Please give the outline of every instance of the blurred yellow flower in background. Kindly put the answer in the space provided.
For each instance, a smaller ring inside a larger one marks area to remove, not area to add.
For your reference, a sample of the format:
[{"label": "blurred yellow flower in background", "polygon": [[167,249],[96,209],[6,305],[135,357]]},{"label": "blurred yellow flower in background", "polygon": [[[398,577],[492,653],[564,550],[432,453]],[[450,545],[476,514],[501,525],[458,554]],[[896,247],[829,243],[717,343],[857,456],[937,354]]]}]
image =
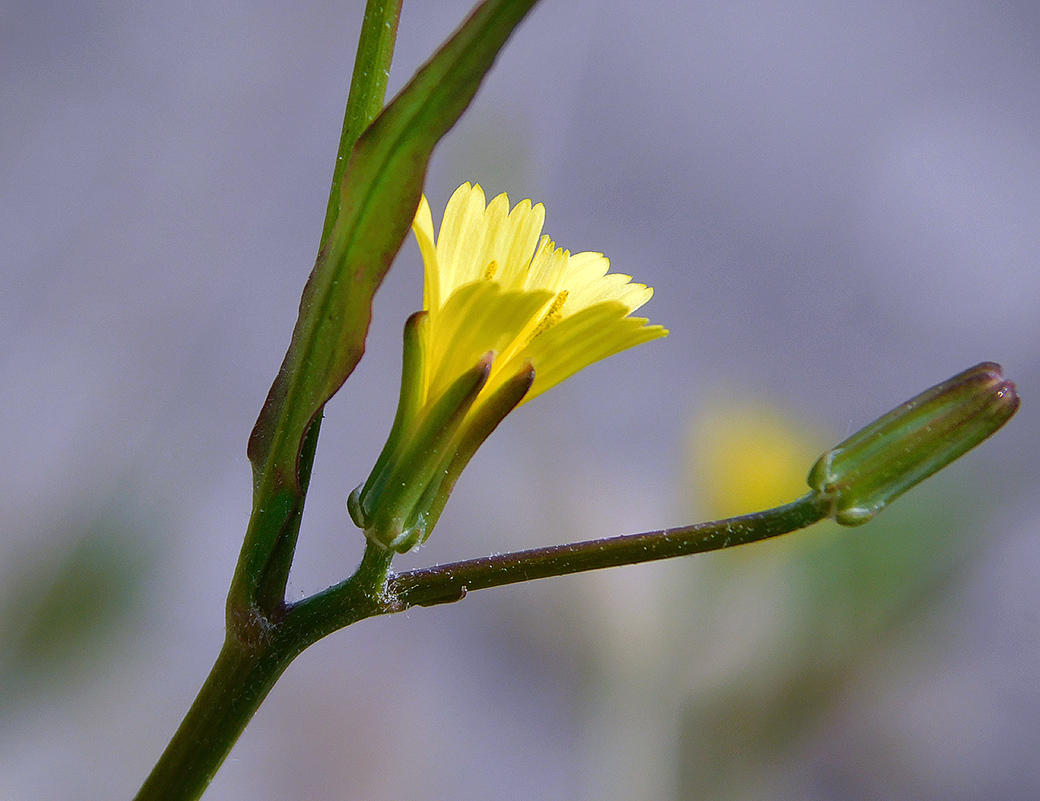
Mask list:
[{"label": "blurred yellow flower in background", "polygon": [[689,475],[699,511],[709,518],[720,519],[768,509],[794,500],[807,492],[806,477],[808,470],[828,441],[818,433],[764,401],[744,401],[734,404],[730,398],[720,399],[713,401],[692,421],[688,433],[686,455]]}]

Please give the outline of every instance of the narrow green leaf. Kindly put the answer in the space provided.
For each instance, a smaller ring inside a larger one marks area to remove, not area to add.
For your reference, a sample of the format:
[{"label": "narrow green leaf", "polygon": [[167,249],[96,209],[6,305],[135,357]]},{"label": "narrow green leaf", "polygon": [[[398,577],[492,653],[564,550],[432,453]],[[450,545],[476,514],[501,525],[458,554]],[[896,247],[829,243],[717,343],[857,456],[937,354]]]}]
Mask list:
[{"label": "narrow green leaf", "polygon": [[276,484],[296,486],[299,449],[308,424],[348,377],[363,354],[374,295],[406,235],[419,200],[427,165],[433,148],[466,109],[502,45],[537,0],[485,0],[377,118],[357,142],[343,177],[340,213],[305,288],[292,341],[251,436],[248,451],[258,486],[263,478]]}]

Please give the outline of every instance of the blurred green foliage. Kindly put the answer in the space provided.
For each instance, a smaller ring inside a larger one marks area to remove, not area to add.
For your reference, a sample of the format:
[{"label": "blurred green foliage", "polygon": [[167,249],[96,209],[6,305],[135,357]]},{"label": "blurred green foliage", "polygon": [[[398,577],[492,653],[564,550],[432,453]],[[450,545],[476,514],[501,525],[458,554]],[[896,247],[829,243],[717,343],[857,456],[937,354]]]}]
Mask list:
[{"label": "blurred green foliage", "polygon": [[[929,644],[929,637],[915,638],[911,646],[896,645],[908,631],[939,630],[943,604],[956,589],[959,570],[978,547],[987,509],[985,479],[975,474],[943,477],[920,487],[859,531],[828,523],[773,541],[721,553],[703,564],[690,595],[709,608],[715,595],[715,634],[723,655],[714,657],[724,666],[711,681],[696,683],[697,692],[685,698],[679,733],[678,792],[679,798],[748,799],[772,797],[777,773],[825,724],[835,704],[883,652],[886,666],[920,657]],[[770,625],[740,631],[742,615],[728,613],[717,600],[749,595],[762,603]]]},{"label": "blurred green foliage", "polygon": [[85,530],[71,531],[59,538],[48,538],[48,547],[39,547],[11,567],[0,602],[0,713],[36,700],[41,694],[64,694],[75,689],[92,674],[105,668],[142,618],[144,590],[155,560],[141,533],[118,516],[96,521]]}]

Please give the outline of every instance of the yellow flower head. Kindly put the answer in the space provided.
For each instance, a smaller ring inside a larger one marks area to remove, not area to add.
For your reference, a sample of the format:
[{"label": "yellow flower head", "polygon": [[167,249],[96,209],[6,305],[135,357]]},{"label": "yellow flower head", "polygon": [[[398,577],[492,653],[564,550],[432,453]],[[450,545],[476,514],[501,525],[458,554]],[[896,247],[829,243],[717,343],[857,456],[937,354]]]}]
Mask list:
[{"label": "yellow flower head", "polygon": [[487,383],[481,394],[486,397],[530,360],[535,370],[534,383],[521,402],[526,402],[590,364],[631,347],[666,335],[666,329],[629,315],[649,300],[654,291],[622,274],[608,274],[609,262],[601,253],[570,253],[541,235],[545,208],[525,200],[510,210],[507,196],[501,193],[487,205],[481,186],[465,184],[455,191],[447,204],[439,235],[436,239],[429,205],[423,196],[412,226],[425,262],[424,307],[428,314],[423,403],[438,397],[450,384],[490,350],[496,354]]},{"label": "yellow flower head", "polygon": [[487,205],[481,187],[465,184],[454,193],[447,206],[439,237],[435,235],[429,203],[423,197],[412,224],[425,262],[424,312],[412,316],[406,325],[401,399],[389,439],[366,483],[351,493],[347,506],[354,521],[377,546],[404,552],[422,543],[433,528],[457,478],[478,447],[509,411],[592,363],[629,347],[666,335],[666,329],[629,315],[651,298],[652,290],[622,274],[607,274],[608,260],[599,253],[570,254],[541,234],[545,208],[525,200],[511,210],[504,193]]}]

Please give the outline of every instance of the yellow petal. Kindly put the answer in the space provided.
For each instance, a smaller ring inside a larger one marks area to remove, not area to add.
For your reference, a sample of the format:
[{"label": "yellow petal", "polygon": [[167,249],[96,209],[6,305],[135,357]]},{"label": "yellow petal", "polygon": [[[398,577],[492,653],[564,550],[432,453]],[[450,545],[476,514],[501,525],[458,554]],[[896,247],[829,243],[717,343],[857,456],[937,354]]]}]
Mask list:
[{"label": "yellow petal", "polygon": [[[563,319],[533,339],[515,359],[530,359],[535,367],[535,382],[522,402],[528,401],[587,366],[633,346],[665,336],[669,332],[660,325],[647,325],[647,319],[628,317],[628,308],[620,302],[610,301],[591,306]],[[510,372],[510,366],[503,366],[504,373]]]},{"label": "yellow petal", "polygon": [[[505,291],[496,282],[481,280],[465,285],[452,294],[443,308],[430,314],[428,358],[427,398],[433,400],[463,372],[470,369],[488,350],[502,356],[515,351],[516,340],[531,320],[537,318],[539,311],[552,301],[552,295],[547,291],[533,292]],[[497,359],[484,393],[490,394],[496,384],[495,375],[501,372]]]},{"label": "yellow petal", "polygon": [[496,280],[510,289],[516,283],[518,274],[524,272],[534,252],[544,219],[544,208],[540,204],[532,208],[530,201],[523,201],[510,212],[507,195],[502,194],[493,199],[486,209],[482,187],[463,184],[452,196],[447,205],[436,245],[437,263],[443,295],[439,298],[441,303],[457,288],[483,277],[490,262],[496,262],[500,271]]},{"label": "yellow petal", "polygon": [[435,238],[431,210],[425,195],[422,195],[412,226],[426,268],[424,272],[424,308],[429,309],[441,306],[440,271],[437,265]]}]

